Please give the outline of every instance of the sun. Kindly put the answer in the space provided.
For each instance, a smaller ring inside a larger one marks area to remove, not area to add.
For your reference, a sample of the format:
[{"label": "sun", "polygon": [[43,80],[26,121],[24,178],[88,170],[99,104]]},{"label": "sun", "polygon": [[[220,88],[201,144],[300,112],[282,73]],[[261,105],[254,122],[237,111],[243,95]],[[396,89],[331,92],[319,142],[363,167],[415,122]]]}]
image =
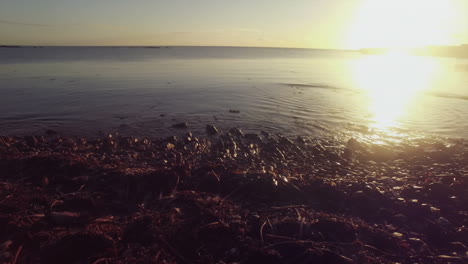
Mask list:
[{"label": "sun", "polygon": [[350,25],[347,40],[347,47],[352,49],[367,48],[408,48],[429,45],[448,45],[453,44],[453,29],[457,28],[456,21],[456,8],[453,2],[445,0],[364,0],[356,12],[354,20]]}]

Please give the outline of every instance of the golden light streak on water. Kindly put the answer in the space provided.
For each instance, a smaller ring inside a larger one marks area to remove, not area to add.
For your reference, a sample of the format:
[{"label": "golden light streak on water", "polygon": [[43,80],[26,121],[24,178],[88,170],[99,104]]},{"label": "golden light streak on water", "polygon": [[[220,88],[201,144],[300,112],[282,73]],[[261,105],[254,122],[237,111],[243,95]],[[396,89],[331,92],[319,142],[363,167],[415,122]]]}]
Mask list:
[{"label": "golden light streak on water", "polygon": [[433,74],[436,70],[437,64],[434,60],[429,57],[422,57],[412,56],[399,52],[390,52],[383,55],[375,55],[363,56],[363,58],[353,63],[351,71],[353,76],[359,88],[363,90],[366,94],[363,104],[367,104],[371,117],[369,126],[375,130],[391,132],[389,128],[399,127],[399,122],[404,120],[411,110],[411,104],[417,104],[420,92],[430,89]]}]

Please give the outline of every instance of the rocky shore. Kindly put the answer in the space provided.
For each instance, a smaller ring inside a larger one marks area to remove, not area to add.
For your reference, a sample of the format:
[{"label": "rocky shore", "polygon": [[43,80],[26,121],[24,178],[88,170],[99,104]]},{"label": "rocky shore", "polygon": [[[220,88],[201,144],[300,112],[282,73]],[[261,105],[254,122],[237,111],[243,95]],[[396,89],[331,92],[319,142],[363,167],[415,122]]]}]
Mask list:
[{"label": "rocky shore", "polygon": [[300,137],[291,138],[265,133],[245,134],[237,128],[224,133],[209,128],[210,136],[198,138],[189,133],[182,136],[161,139],[126,137],[111,135],[95,139],[61,136],[51,132],[47,136],[0,137],[0,263],[273,263],[466,263],[468,258],[468,142],[463,140],[444,140],[422,139],[388,145],[370,144],[351,138],[344,142]]}]

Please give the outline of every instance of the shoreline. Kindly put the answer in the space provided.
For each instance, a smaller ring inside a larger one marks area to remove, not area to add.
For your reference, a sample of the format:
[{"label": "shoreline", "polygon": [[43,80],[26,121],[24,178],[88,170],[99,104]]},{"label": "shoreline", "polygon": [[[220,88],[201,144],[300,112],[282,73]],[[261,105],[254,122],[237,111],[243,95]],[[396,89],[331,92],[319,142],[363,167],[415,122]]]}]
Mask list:
[{"label": "shoreline", "polygon": [[24,263],[127,263],[148,262],[187,263],[299,263],[303,262],[326,263],[462,263],[468,256],[468,142],[461,140],[450,141],[422,140],[391,146],[364,143],[352,138],[345,143],[299,137],[291,138],[267,134],[245,134],[237,128],[231,131],[198,138],[189,133],[182,136],[154,139],[110,135],[96,138],[64,137],[52,133],[46,136],[0,137],[0,210],[2,261]]}]

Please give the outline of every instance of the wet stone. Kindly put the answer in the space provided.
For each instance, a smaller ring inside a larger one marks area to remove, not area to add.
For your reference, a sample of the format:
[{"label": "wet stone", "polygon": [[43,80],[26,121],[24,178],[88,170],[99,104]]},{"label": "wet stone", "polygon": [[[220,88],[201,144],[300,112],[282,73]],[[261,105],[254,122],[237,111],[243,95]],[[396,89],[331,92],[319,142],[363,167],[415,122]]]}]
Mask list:
[{"label": "wet stone", "polygon": [[260,141],[260,136],[258,134],[252,133],[247,133],[249,134],[245,134],[245,138],[250,140],[259,141]]},{"label": "wet stone", "polygon": [[49,129],[45,131],[46,134],[50,136],[55,135],[59,134],[58,133],[57,131],[50,129]]},{"label": "wet stone", "polygon": [[215,126],[211,125],[206,125],[206,131],[208,135],[215,135],[219,133],[218,129]]},{"label": "wet stone", "polygon": [[296,138],[296,141],[297,143],[302,145],[306,144],[306,141],[303,137],[299,136]]},{"label": "wet stone", "polygon": [[184,122],[180,122],[182,123],[177,123],[172,125],[173,128],[184,129],[188,128],[188,123]]},{"label": "wet stone", "polygon": [[428,186],[429,190],[429,193],[433,198],[438,199],[445,199],[450,197],[451,195],[452,197],[453,192],[452,188],[449,185],[441,183],[433,183]]},{"label": "wet stone", "polygon": [[243,137],[244,135],[244,133],[242,132],[243,131],[237,128],[232,128],[229,130],[229,134],[230,133],[235,136],[238,137]]},{"label": "wet stone", "polygon": [[346,147],[347,146],[348,149],[355,150],[362,148],[362,147],[361,143],[356,140],[357,139],[351,138],[347,141]]},{"label": "wet stone", "polygon": [[279,137],[279,143],[286,146],[292,146],[294,145],[293,140],[292,142],[289,138],[283,137]]}]

